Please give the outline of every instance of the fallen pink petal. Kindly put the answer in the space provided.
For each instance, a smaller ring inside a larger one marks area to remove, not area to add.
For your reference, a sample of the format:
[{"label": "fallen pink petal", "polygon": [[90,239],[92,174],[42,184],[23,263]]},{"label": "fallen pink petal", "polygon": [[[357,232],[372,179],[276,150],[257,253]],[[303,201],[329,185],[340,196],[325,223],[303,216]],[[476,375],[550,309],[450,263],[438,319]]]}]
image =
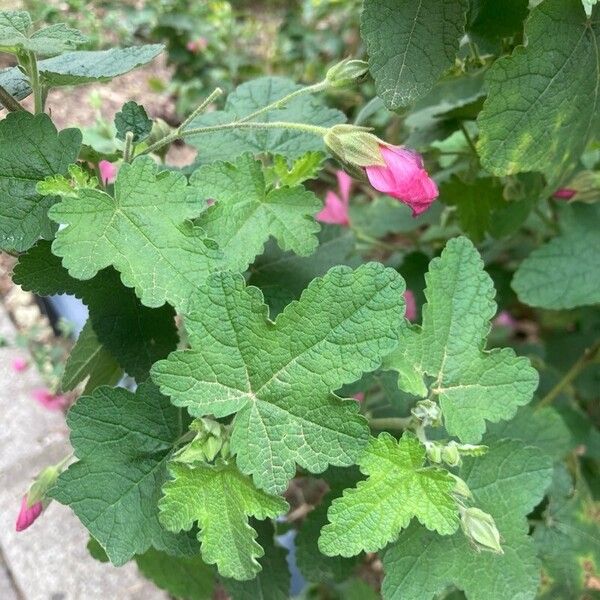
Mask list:
[{"label": "fallen pink petal", "polygon": [[414,217],[426,211],[439,195],[437,184],[431,178],[425,169],[421,156],[416,152],[402,147],[382,145],[380,149],[386,166],[367,166],[365,170],[370,183],[375,189],[399,200],[411,208]]},{"label": "fallen pink petal", "polygon": [[35,520],[39,517],[43,510],[43,505],[41,501],[37,502],[28,507],[27,494],[25,494],[22,499],[19,513],[16,522],[16,531],[20,532],[31,526]]},{"label": "fallen pink petal", "polygon": [[33,398],[41,405],[48,410],[61,410],[67,407],[69,403],[68,399],[66,396],[59,394],[54,394],[47,389],[39,388],[33,390],[32,393]]},{"label": "fallen pink petal", "polygon": [[21,357],[15,357],[11,362],[11,369],[16,373],[20,373],[24,371],[28,368],[29,364],[27,360]]},{"label": "fallen pink petal", "polygon": [[417,317],[417,309],[415,297],[411,290],[405,290],[404,297],[406,306],[405,313],[406,318],[410,321],[414,321]]},{"label": "fallen pink petal", "polygon": [[114,164],[106,160],[101,160],[98,165],[100,176],[102,182],[105,186],[115,181],[118,169]]},{"label": "fallen pink petal", "polygon": [[327,191],[324,207],[316,216],[316,219],[323,223],[334,224],[345,226],[349,226],[349,211],[350,193],[352,184],[352,180],[350,176],[342,170],[338,170],[337,174],[339,194],[333,191]]}]

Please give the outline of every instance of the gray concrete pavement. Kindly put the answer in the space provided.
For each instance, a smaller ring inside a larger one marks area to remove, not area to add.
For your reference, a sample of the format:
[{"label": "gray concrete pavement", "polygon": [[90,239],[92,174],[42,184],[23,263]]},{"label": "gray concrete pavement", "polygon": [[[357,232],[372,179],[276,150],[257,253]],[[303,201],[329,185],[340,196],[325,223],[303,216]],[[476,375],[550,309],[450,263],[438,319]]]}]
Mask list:
[{"label": "gray concrete pavement", "polygon": [[[62,413],[46,411],[31,398],[31,390],[44,385],[33,367],[20,374],[13,373],[10,367],[11,359],[18,354],[13,347],[0,348],[0,600],[167,600],[166,595],[140,576],[134,564],[117,569],[110,565],[100,563],[91,558],[86,549],[88,535],[83,527],[67,507],[52,503],[41,517],[28,529],[20,533],[15,532],[15,522],[22,496],[30,484],[32,479],[43,467],[58,461],[69,453],[68,434]],[[0,302],[0,336],[11,341],[16,334],[13,325]]]}]

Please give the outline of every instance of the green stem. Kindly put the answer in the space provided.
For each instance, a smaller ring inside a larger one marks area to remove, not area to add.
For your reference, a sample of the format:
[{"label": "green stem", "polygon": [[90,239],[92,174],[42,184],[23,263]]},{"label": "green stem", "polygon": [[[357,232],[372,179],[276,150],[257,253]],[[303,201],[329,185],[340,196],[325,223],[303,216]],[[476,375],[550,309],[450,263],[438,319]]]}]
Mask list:
[{"label": "green stem", "polygon": [[211,126],[187,129],[182,131],[176,130],[171,134],[153,144],[140,153],[140,155],[151,153],[172,142],[178,139],[184,139],[192,136],[232,129],[285,129],[296,130],[314,134],[321,137],[326,133],[328,129],[324,127],[292,122],[269,122],[261,123],[236,121],[234,122]]},{"label": "green stem", "polygon": [[126,134],[124,151],[123,154],[123,158],[125,163],[130,163],[132,159],[133,155],[134,148],[133,143],[133,139],[134,135],[132,131],[128,131]]},{"label": "green stem", "polygon": [[218,97],[223,94],[223,90],[217,87],[181,124],[176,130],[180,133],[198,116],[203,113],[208,106]]},{"label": "green stem", "polygon": [[467,130],[465,126],[464,122],[460,121],[460,128],[471,150],[475,156],[478,156],[477,150],[475,144]]},{"label": "green stem", "polygon": [[0,102],[6,110],[11,112],[24,111],[25,109],[4,87],[0,86]]},{"label": "green stem", "polygon": [[238,121],[238,123],[242,123],[250,121],[256,117],[264,114],[273,110],[279,109],[296,97],[309,93],[316,93],[325,89],[330,85],[326,80],[321,81],[321,82],[301,88],[266,106],[254,112],[247,115]]},{"label": "green stem", "polygon": [[564,389],[572,383],[587,366],[600,358],[600,341],[598,341],[584,352],[564,376],[536,406],[536,409],[552,404]]},{"label": "green stem", "polygon": [[37,60],[35,53],[30,51],[28,54],[29,70],[29,77],[34,99],[34,114],[40,114],[44,112],[43,93],[40,81]]},{"label": "green stem", "polygon": [[371,428],[379,430],[398,430],[403,431],[409,428],[414,421],[412,417],[407,417],[403,418],[399,417],[390,417],[386,418],[376,418],[368,420]]},{"label": "green stem", "polygon": [[558,228],[555,222],[554,222],[541,210],[539,206],[534,206],[534,212],[547,227],[555,233],[558,233]]},{"label": "green stem", "polygon": [[367,235],[360,231],[355,228],[353,231],[357,239],[365,242],[371,244],[378,246],[386,250],[390,251],[394,251],[398,248],[392,245]]}]

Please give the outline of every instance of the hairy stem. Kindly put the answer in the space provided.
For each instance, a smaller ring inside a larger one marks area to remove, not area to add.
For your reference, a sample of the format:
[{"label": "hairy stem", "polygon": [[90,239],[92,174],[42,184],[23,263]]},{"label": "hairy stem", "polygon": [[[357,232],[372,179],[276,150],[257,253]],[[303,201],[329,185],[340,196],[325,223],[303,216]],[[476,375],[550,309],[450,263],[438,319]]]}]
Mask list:
[{"label": "hairy stem", "polygon": [[413,417],[388,417],[386,418],[374,418],[369,420],[369,424],[371,428],[379,430],[396,430],[403,431],[409,428],[414,421]]},{"label": "hairy stem", "polygon": [[467,129],[464,123],[461,120],[460,124],[460,128],[470,148],[474,155],[474,156],[478,156],[476,146]]},{"label": "hairy stem", "polygon": [[40,114],[44,112],[43,90],[40,81],[37,60],[35,53],[30,51],[28,54],[29,71],[29,77],[34,99],[34,114]]},{"label": "hairy stem", "polygon": [[562,391],[571,384],[586,367],[600,358],[600,341],[598,341],[584,352],[564,376],[536,406],[538,408],[552,404]]},{"label": "hairy stem", "polygon": [[123,154],[123,158],[125,163],[130,163],[132,159],[134,150],[133,139],[134,135],[132,131],[127,131],[125,139],[125,145]]},{"label": "hairy stem", "polygon": [[181,124],[176,131],[180,133],[198,116],[203,113],[208,106],[218,97],[223,94],[223,90],[217,87]]}]

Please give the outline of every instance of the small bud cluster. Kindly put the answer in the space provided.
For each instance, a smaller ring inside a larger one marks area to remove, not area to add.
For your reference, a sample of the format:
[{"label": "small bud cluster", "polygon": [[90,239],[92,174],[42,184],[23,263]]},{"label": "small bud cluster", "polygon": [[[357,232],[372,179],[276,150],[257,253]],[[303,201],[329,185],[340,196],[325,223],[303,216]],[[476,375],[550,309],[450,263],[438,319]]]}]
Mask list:
[{"label": "small bud cluster", "polygon": [[219,454],[222,458],[226,458],[229,454],[229,443],[225,427],[216,421],[208,418],[198,418],[191,423],[189,432],[195,434],[191,442],[184,446],[175,454],[174,459],[181,463],[191,464],[199,462],[212,462]]}]

